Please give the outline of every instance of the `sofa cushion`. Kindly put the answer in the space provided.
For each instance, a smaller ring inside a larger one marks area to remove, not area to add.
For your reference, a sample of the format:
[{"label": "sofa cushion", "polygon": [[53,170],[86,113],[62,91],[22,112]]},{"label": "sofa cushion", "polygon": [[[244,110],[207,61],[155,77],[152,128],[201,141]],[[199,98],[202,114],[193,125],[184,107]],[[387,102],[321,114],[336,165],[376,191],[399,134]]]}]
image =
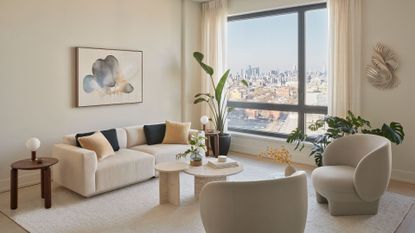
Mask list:
[{"label": "sofa cushion", "polygon": [[[117,132],[116,129],[109,129],[107,130],[102,130],[100,131],[105,137],[111,145],[114,151],[118,151],[120,149],[117,136]],[[96,132],[89,132],[85,133],[79,133],[75,135],[77,146],[80,147],[79,138],[82,137],[89,136],[95,133]]]},{"label": "sofa cushion", "polygon": [[158,144],[162,143],[165,134],[166,126],[163,122],[163,124],[156,124],[148,125],[144,125],[143,130],[144,128],[144,132],[146,139],[146,141],[148,145]]},{"label": "sofa cushion", "polygon": [[126,127],[124,128],[126,132],[127,136],[127,142],[126,147],[131,147],[139,145],[146,144],[146,138],[144,132],[143,125],[136,125],[134,126]]},{"label": "sofa cushion", "polygon": [[128,149],[145,152],[149,154],[152,154],[155,158],[155,163],[157,164],[163,162],[175,161],[176,159],[176,154],[181,153],[190,148],[190,145],[174,144],[162,144],[148,145],[144,144],[146,145],[141,145],[130,148]]},{"label": "sofa cushion", "polygon": [[154,164],[154,157],[144,152],[127,149],[121,149],[115,153],[115,155],[108,158],[104,160],[98,162],[96,174],[96,188],[97,192],[101,192],[113,189],[148,179],[155,176]]},{"label": "sofa cushion", "polygon": [[358,198],[355,191],[354,184],[354,176],[355,168],[350,166],[324,166],[316,168],[313,172],[311,176],[312,182],[317,192],[321,194],[326,197],[330,197],[332,199],[340,199],[349,200]]},{"label": "sofa cushion", "polygon": [[111,145],[103,134],[99,131],[98,131],[93,134],[88,136],[79,137],[78,140],[81,146],[86,149],[91,150],[95,152],[99,160],[104,159],[114,154],[115,153]]},{"label": "sofa cushion", "polygon": [[162,143],[165,144],[188,144],[189,131],[190,129],[191,123],[189,122],[181,123],[183,122],[166,121],[166,129],[164,138]]}]

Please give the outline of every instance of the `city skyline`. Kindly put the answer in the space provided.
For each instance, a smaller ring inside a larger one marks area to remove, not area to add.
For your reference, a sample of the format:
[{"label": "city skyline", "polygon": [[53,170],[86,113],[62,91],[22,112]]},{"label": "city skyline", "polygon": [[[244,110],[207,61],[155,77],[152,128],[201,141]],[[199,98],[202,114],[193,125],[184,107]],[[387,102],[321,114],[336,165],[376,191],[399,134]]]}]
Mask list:
[{"label": "city skyline", "polygon": [[[273,70],[292,70],[294,66],[298,65],[298,29],[297,13],[292,13],[288,14],[263,17],[238,21],[232,21],[228,23],[228,66],[234,75],[249,66],[258,67],[264,74]],[[327,64],[328,44],[327,13],[326,9],[306,11],[306,71],[317,71],[326,70]]]}]

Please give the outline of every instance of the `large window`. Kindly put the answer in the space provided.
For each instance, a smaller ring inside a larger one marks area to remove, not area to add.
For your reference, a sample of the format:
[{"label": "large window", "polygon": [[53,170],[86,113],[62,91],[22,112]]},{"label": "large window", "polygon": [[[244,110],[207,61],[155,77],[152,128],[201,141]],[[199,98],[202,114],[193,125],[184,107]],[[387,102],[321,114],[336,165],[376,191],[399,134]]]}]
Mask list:
[{"label": "large window", "polygon": [[[297,127],[309,133],[306,128],[314,121],[324,116],[327,112],[328,87],[327,82],[328,34],[327,30],[328,26],[326,3],[306,6],[228,17],[228,61],[231,71],[230,78],[230,88],[228,106],[235,109],[228,116],[228,130],[265,135],[283,137]],[[242,86],[240,80],[245,80],[250,84],[249,88]]]}]

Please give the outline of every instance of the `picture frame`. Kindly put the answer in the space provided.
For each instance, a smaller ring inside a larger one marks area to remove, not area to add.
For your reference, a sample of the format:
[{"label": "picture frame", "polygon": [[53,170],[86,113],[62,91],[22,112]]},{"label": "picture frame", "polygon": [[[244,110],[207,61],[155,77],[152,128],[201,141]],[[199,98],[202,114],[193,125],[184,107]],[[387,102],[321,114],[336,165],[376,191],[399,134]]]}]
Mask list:
[{"label": "picture frame", "polygon": [[82,47],[76,47],[76,74],[77,83],[76,87],[77,93],[77,107],[97,106],[108,105],[126,104],[143,103],[143,51],[137,50],[110,49],[104,48]]}]

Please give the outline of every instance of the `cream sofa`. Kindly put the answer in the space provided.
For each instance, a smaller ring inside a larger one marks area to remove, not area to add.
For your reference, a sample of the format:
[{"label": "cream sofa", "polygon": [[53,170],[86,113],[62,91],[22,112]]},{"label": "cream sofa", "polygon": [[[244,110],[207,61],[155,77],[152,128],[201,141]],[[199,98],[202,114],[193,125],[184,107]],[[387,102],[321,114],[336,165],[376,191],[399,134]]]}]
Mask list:
[{"label": "cream sofa", "polygon": [[[63,143],[54,145],[52,156],[58,159],[59,163],[53,166],[53,178],[55,182],[83,196],[88,197],[152,178],[156,175],[154,165],[161,162],[172,161],[176,159],[176,154],[184,151],[190,147],[188,145],[170,144],[163,144],[147,145],[142,125],[133,126],[116,129],[120,149],[114,155],[99,161],[94,151],[89,150],[82,148],[76,146],[75,134],[64,136]],[[197,130],[191,130],[190,133],[197,133]]]}]

